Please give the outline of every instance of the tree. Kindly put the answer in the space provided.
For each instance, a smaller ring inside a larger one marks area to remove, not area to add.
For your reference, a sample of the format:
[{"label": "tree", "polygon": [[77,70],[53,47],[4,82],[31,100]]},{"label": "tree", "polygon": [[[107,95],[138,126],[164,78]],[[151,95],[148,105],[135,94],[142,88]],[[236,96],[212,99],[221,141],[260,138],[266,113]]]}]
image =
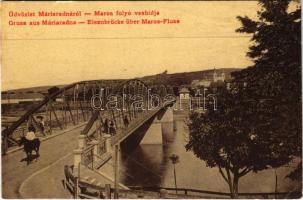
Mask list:
[{"label": "tree", "polygon": [[[258,21],[251,20],[247,17],[238,17],[243,26],[236,31],[240,32],[253,34],[252,38],[253,44],[249,49],[247,55],[254,61],[254,65],[244,70],[234,73],[235,82],[247,82],[246,94],[248,99],[254,99],[257,101],[264,99],[270,99],[270,105],[267,106],[267,110],[262,112],[256,111],[258,116],[266,115],[270,116],[261,123],[268,123],[261,131],[269,133],[269,137],[275,138],[272,142],[274,155],[278,159],[281,157],[288,157],[301,156],[302,150],[301,136],[302,130],[301,67],[301,7],[297,0],[295,3],[290,0],[260,0],[259,2],[262,8],[258,13]],[[282,166],[289,159],[283,159],[284,162],[278,162]],[[288,151],[277,144],[283,144],[284,147],[289,147]],[[300,169],[301,164],[297,165]],[[293,8],[289,8],[291,4]],[[280,166],[276,164],[274,167]]]},{"label": "tree", "polygon": [[239,179],[251,171],[259,171],[267,168],[267,164],[271,162],[271,150],[268,145],[269,141],[265,139],[267,135],[257,135],[255,131],[254,123],[250,123],[255,116],[255,107],[248,107],[250,102],[246,102],[243,94],[243,89],[234,88],[231,92],[221,87],[217,92],[218,105],[217,110],[209,109],[204,113],[193,112],[190,116],[188,125],[189,129],[189,139],[185,149],[195,152],[194,153],[197,157],[205,161],[208,167],[218,167],[223,178],[228,184],[232,198],[238,198],[238,187]]},{"label": "tree", "polygon": [[293,11],[289,11],[290,0],[260,0],[261,9],[258,13],[258,20],[255,21],[246,17],[238,17],[243,26],[236,31],[252,34],[253,45],[250,47],[247,55],[254,61],[254,65],[232,74],[234,78],[231,90],[222,89],[217,92],[218,105],[216,110],[209,110],[205,113],[194,113],[190,114],[189,131],[189,139],[186,149],[193,151],[196,156],[205,161],[208,167],[218,167],[221,174],[229,186],[232,198],[238,198],[238,183],[240,178],[251,171],[258,171],[272,167],[276,168],[286,164],[296,156],[301,156],[302,147],[301,140],[302,127],[301,94],[301,21],[300,17],[301,9],[299,4]]}]

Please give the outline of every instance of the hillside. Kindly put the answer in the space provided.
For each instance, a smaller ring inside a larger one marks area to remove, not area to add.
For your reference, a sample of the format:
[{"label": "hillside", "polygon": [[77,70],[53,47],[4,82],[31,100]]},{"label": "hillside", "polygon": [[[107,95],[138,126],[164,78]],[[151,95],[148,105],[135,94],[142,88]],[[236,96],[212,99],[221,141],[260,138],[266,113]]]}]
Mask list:
[{"label": "hillside", "polygon": [[[191,84],[192,80],[211,79],[213,76],[214,69],[210,69],[208,70],[189,72],[184,72],[180,73],[168,74],[166,71],[160,74],[142,77],[143,78],[138,78],[149,84],[161,84],[175,86],[186,85]],[[230,72],[242,70],[238,68],[220,68],[222,69],[217,69],[215,70],[217,74],[220,74],[225,73],[225,77],[228,79],[231,78]]]},{"label": "hillside", "polygon": [[[214,70],[211,69],[207,70],[190,72],[174,73],[170,74],[166,71],[160,74],[153,75],[141,77],[137,78],[149,85],[157,84],[161,84],[173,86],[189,85],[194,80],[208,79],[212,78]],[[54,86],[39,86],[37,87],[25,88],[6,91],[2,91],[2,99],[13,98],[39,98],[43,97],[43,93],[45,94],[49,88]],[[230,72],[242,70],[238,68],[222,68],[220,69],[216,69],[217,74],[225,73],[226,78],[230,78]],[[56,85],[60,88],[65,85]]]}]

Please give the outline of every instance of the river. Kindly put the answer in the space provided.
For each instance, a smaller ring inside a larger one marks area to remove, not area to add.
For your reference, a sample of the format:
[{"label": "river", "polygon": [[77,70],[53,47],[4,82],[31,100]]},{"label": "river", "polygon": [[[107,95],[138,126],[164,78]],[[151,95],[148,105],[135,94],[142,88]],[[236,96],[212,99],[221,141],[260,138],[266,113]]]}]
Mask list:
[{"label": "river", "polygon": [[[205,162],[199,159],[191,152],[187,152],[185,148],[188,131],[185,122],[184,114],[180,113],[174,113],[174,115],[176,130],[167,138],[164,137],[162,145],[139,145],[135,150],[128,154],[122,156],[120,170],[120,181],[127,186],[152,186],[175,187],[174,181],[173,165],[168,157],[172,154],[178,154],[180,161],[176,166],[177,187],[182,188],[188,188],[224,192],[229,192],[228,186],[220,174],[217,168],[210,168],[206,166]],[[255,173],[251,172],[239,180],[239,192],[275,192],[275,170],[270,169]],[[282,167],[276,170],[278,177],[278,191],[281,192],[289,191],[301,186],[300,184],[292,181],[285,177],[295,164],[294,163],[287,167]]]}]

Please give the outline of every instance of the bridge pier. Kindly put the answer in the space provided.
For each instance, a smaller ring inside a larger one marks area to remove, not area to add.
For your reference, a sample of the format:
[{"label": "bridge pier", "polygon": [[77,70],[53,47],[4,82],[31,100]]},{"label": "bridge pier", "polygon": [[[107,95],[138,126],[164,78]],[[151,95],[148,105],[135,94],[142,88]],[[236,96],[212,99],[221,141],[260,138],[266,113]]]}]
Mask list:
[{"label": "bridge pier", "polygon": [[162,131],[163,137],[165,140],[166,141],[172,141],[174,138],[175,122],[174,124],[173,110],[172,108],[168,108],[163,116],[161,120],[162,126]]},{"label": "bridge pier", "polygon": [[173,110],[172,108],[168,108],[163,115],[161,119],[158,119],[159,116],[155,118],[151,125],[147,131],[140,144],[163,144],[163,141],[172,141],[174,138],[174,132],[175,126],[173,114]]},{"label": "bridge pier", "polygon": [[162,125],[161,121],[156,118],[155,118],[153,122],[147,131],[145,135],[140,144],[163,144],[162,133]]}]

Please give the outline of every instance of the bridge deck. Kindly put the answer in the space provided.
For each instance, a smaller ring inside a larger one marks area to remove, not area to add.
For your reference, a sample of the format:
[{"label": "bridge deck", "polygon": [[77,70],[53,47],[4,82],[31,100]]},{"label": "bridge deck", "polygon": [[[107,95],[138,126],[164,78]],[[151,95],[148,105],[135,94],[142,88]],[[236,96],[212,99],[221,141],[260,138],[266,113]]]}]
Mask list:
[{"label": "bridge deck", "polygon": [[138,117],[131,122],[129,127],[127,128],[120,129],[116,132],[118,133],[112,137],[112,144],[113,146],[123,141],[137,129],[141,126],[151,118],[155,116],[161,109],[158,108],[158,109],[153,110],[141,113],[140,113]]}]

